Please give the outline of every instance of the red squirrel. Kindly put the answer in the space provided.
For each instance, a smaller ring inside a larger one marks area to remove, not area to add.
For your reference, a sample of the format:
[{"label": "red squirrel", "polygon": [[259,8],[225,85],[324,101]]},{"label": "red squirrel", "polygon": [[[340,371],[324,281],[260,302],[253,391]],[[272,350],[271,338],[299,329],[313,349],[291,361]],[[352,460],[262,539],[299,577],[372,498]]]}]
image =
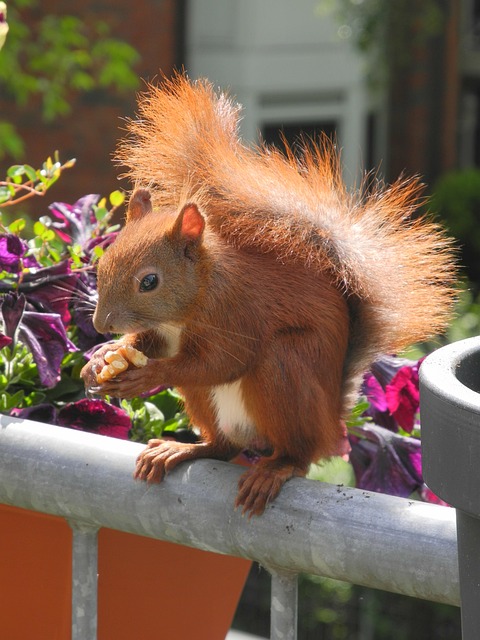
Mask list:
[{"label": "red squirrel", "polygon": [[[351,410],[362,374],[379,354],[396,351],[442,331],[448,323],[454,299],[455,261],[451,242],[427,216],[415,216],[420,188],[417,180],[401,180],[389,187],[379,186],[368,194],[348,193],[342,182],[338,155],[329,141],[305,144],[301,159],[265,146],[247,147],[238,136],[239,107],[228,96],[216,92],[207,80],[191,82],[183,74],[150,88],[139,102],[140,118],[129,123],[130,136],[121,143],[118,156],[137,187],[130,199],[125,226],[98,263],[98,300],[93,321],[98,332],[124,334],[117,343],[100,349],[82,371],[83,379],[102,395],[131,398],[161,384],[176,386],[184,396],[186,410],[202,438],[197,444],[152,439],[137,460],[136,478],[156,483],[182,461],[203,457],[230,460],[246,447],[262,452],[262,457],[240,479],[236,505],[250,515],[260,515],[290,477],[305,475],[311,463],[335,454],[344,432],[342,422]],[[104,364],[105,351],[130,344],[149,357],[143,368],[131,368],[98,386],[94,375]]]}]

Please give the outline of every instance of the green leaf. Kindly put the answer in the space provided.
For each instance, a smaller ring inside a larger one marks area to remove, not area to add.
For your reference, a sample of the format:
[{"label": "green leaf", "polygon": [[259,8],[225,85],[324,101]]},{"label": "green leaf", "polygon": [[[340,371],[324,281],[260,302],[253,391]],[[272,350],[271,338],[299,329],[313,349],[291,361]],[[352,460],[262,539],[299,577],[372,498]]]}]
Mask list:
[{"label": "green leaf", "polygon": [[13,194],[9,186],[4,185],[6,186],[1,185],[0,188],[0,204],[7,202],[15,195],[15,190],[13,190]]},{"label": "green leaf", "polygon": [[111,193],[109,197],[109,202],[110,200],[111,205],[117,207],[122,205],[125,199],[125,197],[124,193],[119,190],[116,190]]},{"label": "green leaf", "polygon": [[24,394],[24,390],[20,390],[12,395],[6,392],[2,392],[0,395],[0,412],[5,413],[10,412],[10,410],[21,405],[23,400]]},{"label": "green leaf", "polygon": [[61,255],[59,251],[57,251],[57,249],[51,246],[48,247],[49,254],[54,262],[57,263],[61,261]]},{"label": "green leaf", "polygon": [[120,224],[116,224],[108,227],[105,231],[105,235],[107,235],[111,233],[113,233],[119,230],[121,226]]},{"label": "green leaf", "polygon": [[104,206],[98,206],[96,207],[95,208],[95,217],[97,221],[97,222],[101,223],[108,215],[108,209]]},{"label": "green leaf", "polygon": [[98,246],[98,245],[94,247],[92,252],[94,256],[98,261],[99,257],[100,259],[104,253],[104,249],[100,246]]},{"label": "green leaf", "polygon": [[22,177],[25,173],[25,167],[22,165],[13,165],[7,169],[7,176],[12,179],[15,180],[19,178],[20,178],[20,182],[22,181]]},{"label": "green leaf", "polygon": [[47,243],[53,241],[56,237],[54,230],[46,228],[44,232],[41,235],[42,240]]},{"label": "green leaf", "polygon": [[37,179],[37,172],[34,168],[29,165],[24,165],[25,172],[27,176],[30,181],[35,182]]},{"label": "green leaf", "polygon": [[38,221],[34,223],[33,230],[36,235],[41,236],[47,229],[43,223],[39,221]]},{"label": "green leaf", "polygon": [[25,219],[21,218],[19,218],[11,223],[8,227],[9,231],[13,234],[20,234],[23,229],[25,228],[26,224],[26,223]]}]

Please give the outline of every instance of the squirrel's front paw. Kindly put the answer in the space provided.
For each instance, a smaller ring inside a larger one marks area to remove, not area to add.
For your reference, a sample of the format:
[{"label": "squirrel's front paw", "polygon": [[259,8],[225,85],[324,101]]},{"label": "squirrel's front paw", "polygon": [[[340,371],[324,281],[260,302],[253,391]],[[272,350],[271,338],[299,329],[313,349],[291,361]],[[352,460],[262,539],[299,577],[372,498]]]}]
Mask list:
[{"label": "squirrel's front paw", "polygon": [[159,370],[159,361],[152,359],[147,359],[146,364],[139,368],[129,368],[115,376],[107,379],[103,379],[99,387],[101,394],[119,398],[130,399],[146,393],[164,383]]},{"label": "squirrel's front paw", "polygon": [[84,383],[87,394],[96,393],[99,389],[99,385],[97,377],[104,365],[103,355],[95,353],[86,365],[81,369],[80,376]]},{"label": "squirrel's front paw", "polygon": [[105,345],[93,354],[92,358],[82,369],[80,375],[84,382],[87,393],[104,396],[109,395],[117,397],[132,397],[139,394],[127,395],[121,395],[127,391],[125,385],[125,379],[119,381],[118,376],[133,367],[132,371],[145,366],[149,359],[141,352],[129,345],[119,342]]}]

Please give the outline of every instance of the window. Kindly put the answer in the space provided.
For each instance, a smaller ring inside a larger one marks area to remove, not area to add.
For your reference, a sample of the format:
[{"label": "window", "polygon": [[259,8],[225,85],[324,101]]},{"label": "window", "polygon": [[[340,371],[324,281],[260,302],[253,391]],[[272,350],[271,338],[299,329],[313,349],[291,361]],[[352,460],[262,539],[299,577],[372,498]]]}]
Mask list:
[{"label": "window", "polygon": [[262,136],[264,141],[274,145],[281,149],[283,148],[283,140],[284,138],[295,153],[298,148],[302,135],[308,140],[317,140],[321,134],[323,134],[335,141],[338,124],[333,120],[319,122],[294,122],[283,124],[266,123],[262,128]]}]

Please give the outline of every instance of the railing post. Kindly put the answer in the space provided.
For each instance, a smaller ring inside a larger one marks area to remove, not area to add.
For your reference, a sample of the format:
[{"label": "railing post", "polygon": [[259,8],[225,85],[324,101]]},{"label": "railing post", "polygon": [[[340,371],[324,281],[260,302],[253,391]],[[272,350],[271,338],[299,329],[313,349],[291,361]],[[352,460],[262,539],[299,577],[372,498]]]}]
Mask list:
[{"label": "railing post", "polygon": [[462,640],[477,640],[480,626],[480,555],[479,551],[480,533],[480,519],[456,509],[459,558],[461,607],[462,633]]},{"label": "railing post", "polygon": [[72,640],[97,640],[97,587],[98,563],[98,527],[74,521],[68,521],[73,531],[72,554]]},{"label": "railing post", "polygon": [[272,572],[271,593],[271,640],[297,640],[298,593],[298,574]]}]

